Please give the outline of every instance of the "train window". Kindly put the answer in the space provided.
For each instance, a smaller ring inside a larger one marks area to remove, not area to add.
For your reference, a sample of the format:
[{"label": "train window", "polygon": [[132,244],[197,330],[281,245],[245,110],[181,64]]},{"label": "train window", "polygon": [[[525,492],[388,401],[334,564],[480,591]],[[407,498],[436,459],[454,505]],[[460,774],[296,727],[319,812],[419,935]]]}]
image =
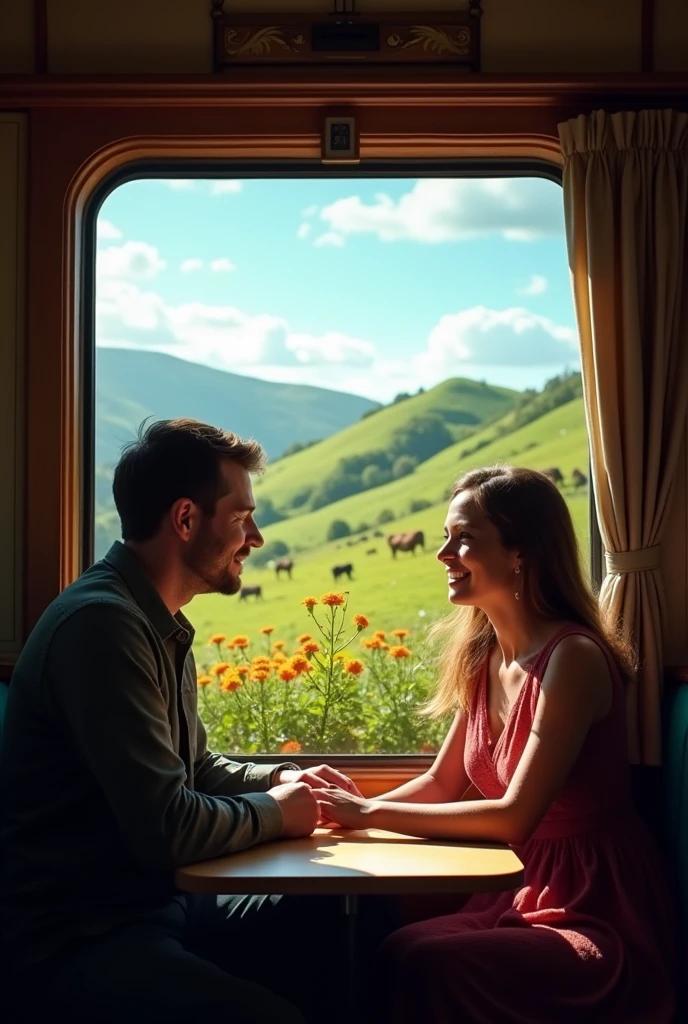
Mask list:
[{"label": "train window", "polygon": [[417,715],[434,677],[424,639],[428,626],[447,611],[445,581],[437,559],[450,485],[464,470],[499,461],[544,470],[555,480],[571,511],[583,558],[590,562],[588,442],[583,406],[578,346],[566,253],[561,187],[552,177],[492,169],[469,176],[453,172],[338,176],[240,173],[230,177],[165,173],[130,180],[111,190],[97,212],[95,323],[95,418],[93,555],[100,558],[120,534],[110,486],[119,452],[147,418],[193,417],[259,439],[270,457],[266,473],[255,482],[257,518],[266,542],[246,560],[239,596],[200,596],[185,610],[195,625],[200,705],[213,747],[245,754],[415,754],[435,751],[446,726]]}]

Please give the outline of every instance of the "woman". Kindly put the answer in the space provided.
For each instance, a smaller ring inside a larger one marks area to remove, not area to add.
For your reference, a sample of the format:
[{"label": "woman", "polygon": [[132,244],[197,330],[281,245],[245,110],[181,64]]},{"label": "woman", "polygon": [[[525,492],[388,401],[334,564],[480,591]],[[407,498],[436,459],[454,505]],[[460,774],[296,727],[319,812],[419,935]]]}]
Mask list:
[{"label": "woman", "polygon": [[632,675],[629,650],[605,622],[581,574],[572,522],[562,495],[544,475],[527,469],[492,467],[469,472],[456,483],[445,524],[446,541],[437,555],[447,571],[449,602],[462,609],[442,627],[448,634],[438,689],[429,710],[437,715],[454,710],[453,724],[430,771],[379,799],[367,800],[336,789],[316,793],[324,816],[344,827],[377,827],[422,837],[511,843],[525,865],[524,885],[515,892],[473,896],[459,913],[410,925],[392,934],[383,945],[376,977],[389,1020],[401,1024],[613,1022],[663,1024],[673,1016],[673,923],[659,855],[629,799],[624,687]]}]

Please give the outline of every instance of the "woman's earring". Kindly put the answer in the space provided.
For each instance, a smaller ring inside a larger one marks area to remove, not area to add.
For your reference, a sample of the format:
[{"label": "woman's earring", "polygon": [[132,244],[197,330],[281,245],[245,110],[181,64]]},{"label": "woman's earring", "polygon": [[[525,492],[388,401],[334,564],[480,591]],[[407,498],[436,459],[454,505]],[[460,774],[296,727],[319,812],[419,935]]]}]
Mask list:
[{"label": "woman's earring", "polygon": [[[517,589],[514,596],[516,600],[520,600],[521,595],[520,593],[520,589]],[[521,571],[520,566],[516,566],[514,570],[515,574],[520,574]]]}]

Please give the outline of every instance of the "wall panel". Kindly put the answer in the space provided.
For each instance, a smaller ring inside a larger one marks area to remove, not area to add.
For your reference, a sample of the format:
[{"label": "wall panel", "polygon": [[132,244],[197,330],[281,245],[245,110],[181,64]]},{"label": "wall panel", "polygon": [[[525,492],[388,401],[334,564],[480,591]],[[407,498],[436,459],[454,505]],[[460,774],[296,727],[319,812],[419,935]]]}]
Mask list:
[{"label": "wall panel", "polygon": [[688,71],[688,2],[684,0],[655,0],[656,6],[655,41],[655,54],[654,67],[656,71]]},{"label": "wall panel", "polygon": [[11,74],[32,73],[34,69],[33,12],[33,0],[0,0],[0,74]]},{"label": "wall panel", "polygon": [[26,117],[21,114],[0,114],[0,284],[0,662],[12,662],[20,650],[22,639],[22,583],[23,569],[22,546],[23,520],[23,371],[25,280],[24,270],[25,248],[25,159]]}]

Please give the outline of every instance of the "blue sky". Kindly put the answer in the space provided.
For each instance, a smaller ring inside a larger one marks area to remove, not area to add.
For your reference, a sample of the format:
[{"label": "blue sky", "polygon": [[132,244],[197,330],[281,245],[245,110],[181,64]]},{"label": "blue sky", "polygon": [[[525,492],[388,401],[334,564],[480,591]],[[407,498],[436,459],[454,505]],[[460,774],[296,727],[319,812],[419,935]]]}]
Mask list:
[{"label": "blue sky", "polygon": [[567,261],[560,185],[541,178],[425,179],[312,178],[308,179],[180,180],[140,180],[120,186],[104,201],[98,219],[97,294],[97,344],[147,348],[251,376],[319,385],[389,402],[399,391],[414,391],[453,376],[466,376],[516,388],[537,387],[562,370],[578,367],[577,340]]}]

